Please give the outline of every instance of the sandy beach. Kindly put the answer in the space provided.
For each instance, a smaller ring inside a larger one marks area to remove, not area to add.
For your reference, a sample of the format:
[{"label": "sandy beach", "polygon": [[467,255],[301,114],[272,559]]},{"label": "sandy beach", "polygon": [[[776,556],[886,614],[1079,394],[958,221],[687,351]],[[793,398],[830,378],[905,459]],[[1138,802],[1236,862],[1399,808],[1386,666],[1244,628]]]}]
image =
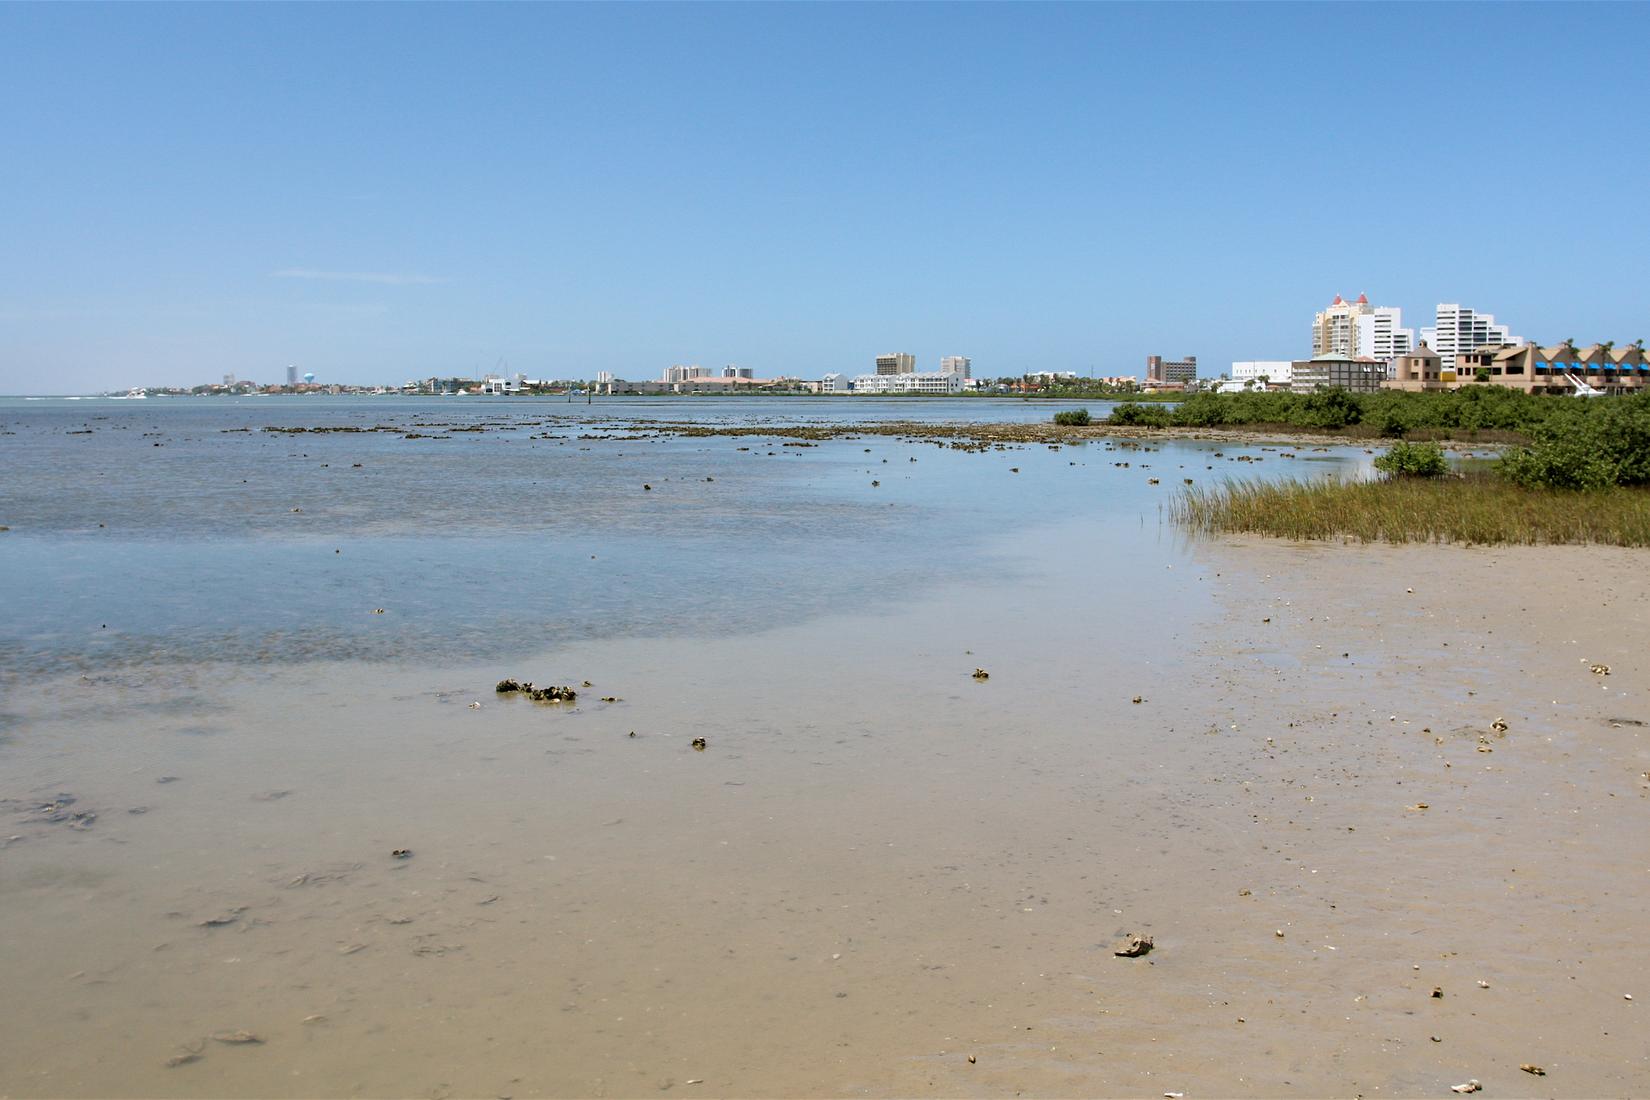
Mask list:
[{"label": "sandy beach", "polygon": [[[1633,552],[1279,545],[1247,540],[1195,545],[1143,585],[1068,586],[1104,534],[1077,521],[1040,539],[1042,571],[971,593],[694,643],[612,640],[513,664],[416,671],[336,664],[256,671],[228,667],[34,683],[8,701],[11,759],[0,902],[8,927],[0,1092],[15,1096],[612,1095],[1436,1095],[1475,1077],[1490,1095],[1633,1095],[1650,1088],[1650,1053],[1638,1015],[1650,990],[1650,951],[1639,934],[1650,866],[1649,584]],[[594,684],[571,709],[500,700],[490,690],[499,674]],[[60,787],[96,822],[43,821],[33,803]],[[1149,956],[1115,957],[1129,933],[1154,937]],[[124,715],[124,738],[96,739],[112,712]]]}]

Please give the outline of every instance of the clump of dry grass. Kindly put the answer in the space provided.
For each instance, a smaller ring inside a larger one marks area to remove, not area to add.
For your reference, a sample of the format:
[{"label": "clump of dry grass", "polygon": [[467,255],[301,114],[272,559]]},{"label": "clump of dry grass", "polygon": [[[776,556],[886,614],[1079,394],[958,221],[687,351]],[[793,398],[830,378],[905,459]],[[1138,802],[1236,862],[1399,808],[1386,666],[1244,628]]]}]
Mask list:
[{"label": "clump of dry grass", "polygon": [[1172,510],[1175,522],[1202,534],[1248,532],[1295,539],[1345,539],[1363,541],[1487,544],[1599,544],[1638,547],[1650,546],[1650,489],[1622,487],[1590,492],[1523,488],[1491,474],[1439,479],[1396,478],[1371,481],[1232,481],[1214,488],[1189,488],[1179,495]]}]

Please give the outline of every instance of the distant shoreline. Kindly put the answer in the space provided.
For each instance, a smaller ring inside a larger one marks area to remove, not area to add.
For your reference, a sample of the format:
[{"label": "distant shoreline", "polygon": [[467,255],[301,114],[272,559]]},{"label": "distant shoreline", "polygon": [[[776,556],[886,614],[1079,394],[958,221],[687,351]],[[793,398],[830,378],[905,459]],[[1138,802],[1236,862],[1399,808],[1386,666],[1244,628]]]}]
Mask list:
[{"label": "distant shoreline", "polygon": [[329,391],[205,393],[152,392],[143,398],[132,398],[123,393],[61,394],[0,394],[0,400],[194,400],[279,397],[292,398],[370,398],[419,399],[458,397],[513,401],[563,401],[591,397],[599,401],[620,398],[717,399],[761,399],[774,398],[855,401],[974,401],[983,400],[1149,402],[1183,400],[1184,394],[1160,395],[1140,393],[1107,394],[1082,392],[1069,394],[994,392],[947,394],[897,393],[883,394],[846,394],[801,392],[796,390],[655,392],[630,391],[587,394],[583,391],[512,394],[365,392],[358,390],[345,390],[335,393]]}]

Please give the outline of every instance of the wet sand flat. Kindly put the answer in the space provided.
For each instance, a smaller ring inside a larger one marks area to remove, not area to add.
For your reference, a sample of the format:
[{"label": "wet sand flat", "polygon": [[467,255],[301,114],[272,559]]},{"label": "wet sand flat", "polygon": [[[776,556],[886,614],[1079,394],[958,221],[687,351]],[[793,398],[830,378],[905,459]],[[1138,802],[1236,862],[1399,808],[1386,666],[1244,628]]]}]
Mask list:
[{"label": "wet sand flat", "polygon": [[[1639,553],[1611,550],[1307,547],[1244,541],[1192,545],[1125,584],[1075,583],[1112,535],[1080,519],[1001,546],[1038,564],[996,584],[731,637],[611,639],[498,663],[419,669],[337,663],[263,669],[204,666],[30,683],[11,697],[0,887],[6,1001],[0,1008],[0,1093],[23,1096],[606,1095],[1437,1095],[1472,1077],[1491,1095],[1633,1095],[1650,1089],[1650,1046],[1639,1018],[1650,982],[1642,915],[1650,880],[1649,590]],[[496,698],[491,683],[501,675],[591,685],[572,708]],[[97,817],[83,828],[40,811],[60,791]],[[1128,932],[1155,937],[1147,957],[1113,956]],[[243,1029],[262,1042],[215,1041]]]}]

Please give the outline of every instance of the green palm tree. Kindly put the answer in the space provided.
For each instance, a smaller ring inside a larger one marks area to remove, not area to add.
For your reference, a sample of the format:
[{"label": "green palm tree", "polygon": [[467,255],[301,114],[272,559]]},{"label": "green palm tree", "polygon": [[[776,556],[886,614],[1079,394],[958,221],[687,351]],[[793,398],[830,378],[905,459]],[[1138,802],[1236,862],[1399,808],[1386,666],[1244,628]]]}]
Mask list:
[{"label": "green palm tree", "polygon": [[1602,360],[1597,369],[1608,378],[1613,378],[1616,364],[1610,357],[1610,353],[1614,346],[1614,341],[1605,341],[1599,345],[1601,353]]}]

